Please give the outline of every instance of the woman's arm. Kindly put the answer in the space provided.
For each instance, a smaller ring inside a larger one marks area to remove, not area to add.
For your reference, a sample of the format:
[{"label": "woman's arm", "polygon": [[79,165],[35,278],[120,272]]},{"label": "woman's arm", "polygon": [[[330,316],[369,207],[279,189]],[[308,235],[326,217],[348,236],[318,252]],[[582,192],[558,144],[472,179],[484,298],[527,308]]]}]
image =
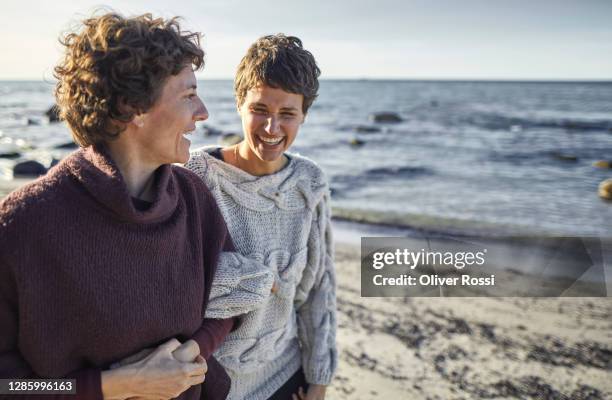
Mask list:
[{"label": "woman's arm", "polygon": [[330,193],[326,193],[322,200],[315,209],[311,231],[308,240],[308,262],[301,281],[296,291],[296,299],[298,330],[298,334],[302,347],[302,360],[305,376],[308,383],[312,385],[326,385],[330,383],[337,366],[336,329],[336,283],[333,259],[333,245],[331,227]]},{"label": "woman's arm", "polygon": [[222,319],[242,315],[259,308],[270,295],[272,291],[275,279],[273,271],[258,260],[251,259],[236,252],[224,252],[220,254],[216,272],[213,281],[208,305],[205,314],[206,318]]}]

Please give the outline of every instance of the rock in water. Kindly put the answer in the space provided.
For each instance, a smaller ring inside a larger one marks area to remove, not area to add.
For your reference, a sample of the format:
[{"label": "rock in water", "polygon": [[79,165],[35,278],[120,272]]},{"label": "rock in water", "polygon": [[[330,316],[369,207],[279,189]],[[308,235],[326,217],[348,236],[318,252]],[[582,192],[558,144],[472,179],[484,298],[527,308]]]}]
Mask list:
[{"label": "rock in water", "polygon": [[29,160],[16,163],[13,169],[13,174],[15,177],[20,176],[37,176],[44,175],[48,170],[40,163],[36,161]]},{"label": "rock in water", "polygon": [[574,155],[570,154],[563,153],[555,151],[554,151],[550,153],[552,157],[558,160],[568,162],[574,162],[578,161],[578,157]]},{"label": "rock in water", "polygon": [[0,158],[15,159],[21,157],[21,153],[20,153],[16,151],[11,151],[7,152],[0,152]]},{"label": "rock in water", "polygon": [[56,105],[54,105],[46,111],[45,115],[49,118],[49,122],[58,122],[60,121],[59,114],[59,107]]},{"label": "rock in water", "polygon": [[359,139],[355,138],[354,138],[349,141],[350,145],[354,147],[359,147],[365,144],[365,142]]},{"label": "rock in water", "polygon": [[398,114],[390,112],[379,112],[381,113],[377,113],[371,114],[370,118],[375,122],[382,123],[395,123],[402,122],[403,120]]},{"label": "rock in water", "polygon": [[0,143],[0,158],[4,158],[13,159],[21,157],[21,148],[13,142],[12,138],[4,138]]},{"label": "rock in water", "polygon": [[593,166],[600,168],[612,168],[612,161],[602,160],[600,160],[593,163]]},{"label": "rock in water", "polygon": [[211,127],[207,125],[203,125],[201,129],[204,136],[215,136],[222,135],[222,130]]},{"label": "rock in water", "polygon": [[224,146],[231,146],[239,143],[242,141],[242,137],[239,135],[232,133],[226,133],[221,136],[220,140],[220,144]]},{"label": "rock in water", "polygon": [[59,144],[53,147],[56,149],[77,149],[79,146],[74,142],[68,142],[60,144]]},{"label": "rock in water", "polygon": [[354,130],[359,133],[376,133],[381,132],[381,128],[374,126],[360,125],[358,125],[354,127]]},{"label": "rock in water", "polygon": [[606,179],[599,184],[598,191],[598,195],[603,199],[608,200],[612,200],[612,179]]}]

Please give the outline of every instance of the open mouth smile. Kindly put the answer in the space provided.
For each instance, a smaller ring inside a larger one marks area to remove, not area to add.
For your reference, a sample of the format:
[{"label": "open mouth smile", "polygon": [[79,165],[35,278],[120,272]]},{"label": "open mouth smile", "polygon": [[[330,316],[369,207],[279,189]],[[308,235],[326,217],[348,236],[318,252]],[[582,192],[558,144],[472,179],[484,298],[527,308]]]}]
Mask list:
[{"label": "open mouth smile", "polygon": [[276,145],[280,143],[284,140],[284,137],[267,138],[262,136],[259,136],[258,134],[257,138],[262,142],[269,145]]}]

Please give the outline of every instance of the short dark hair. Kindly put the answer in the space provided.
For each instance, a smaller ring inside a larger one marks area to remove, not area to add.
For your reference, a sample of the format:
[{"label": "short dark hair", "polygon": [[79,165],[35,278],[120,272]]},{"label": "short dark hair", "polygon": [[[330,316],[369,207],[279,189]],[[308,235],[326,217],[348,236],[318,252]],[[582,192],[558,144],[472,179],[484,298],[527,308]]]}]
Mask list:
[{"label": "short dark hair", "polygon": [[302,42],[299,38],[282,34],[263,36],[252,44],[239,64],[234,83],[234,89],[238,106],[242,106],[248,90],[263,84],[275,88],[279,88],[288,92],[303,95],[303,111],[306,115],[309,108],[318,95],[320,71],[312,54],[303,47]]},{"label": "short dark hair", "polygon": [[57,80],[55,95],[60,111],[60,117],[68,123],[75,141],[83,147],[115,138],[125,129],[125,124],[138,114],[148,111],[156,101],[167,78],[178,73],[186,66],[201,68],[204,64],[204,53],[200,46],[200,34],[181,30],[177,17],[167,20],[155,18],[148,14],[127,18],[111,11],[99,16],[94,16],[82,21],[82,31],[69,33],[59,40],[65,48],[65,55],[54,70]]}]

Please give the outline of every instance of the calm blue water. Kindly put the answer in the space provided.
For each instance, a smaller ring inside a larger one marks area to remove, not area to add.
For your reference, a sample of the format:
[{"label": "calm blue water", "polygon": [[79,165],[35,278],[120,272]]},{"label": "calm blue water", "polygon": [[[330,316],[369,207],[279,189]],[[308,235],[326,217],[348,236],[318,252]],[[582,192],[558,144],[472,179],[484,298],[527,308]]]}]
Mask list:
[{"label": "calm blue water", "polygon": [[[435,220],[447,219],[524,227],[528,230],[575,234],[612,235],[612,205],[597,198],[597,186],[603,179],[612,178],[612,170],[592,167],[595,160],[612,160],[612,83],[535,83],[368,81],[323,81],[319,95],[292,149],[319,162],[330,178],[334,205],[350,215],[352,210],[392,214],[400,224],[409,224],[414,215]],[[53,153],[60,157],[62,152],[48,150],[55,145],[70,140],[67,129],[61,124],[48,124],[42,113],[53,103],[52,83],[30,82],[0,82],[0,152],[12,146],[30,146],[38,157]],[[229,132],[241,133],[241,127],[234,103],[231,81],[200,81],[199,90],[211,114],[205,125]],[[368,116],[377,111],[397,112],[405,121],[390,125],[374,124]],[[194,146],[217,142],[218,137],[206,137],[200,132],[192,141]],[[9,167],[14,160],[0,159],[0,176],[10,180]],[[380,132],[360,133],[359,127],[379,127]],[[365,143],[356,147],[349,144],[354,138]]]}]

